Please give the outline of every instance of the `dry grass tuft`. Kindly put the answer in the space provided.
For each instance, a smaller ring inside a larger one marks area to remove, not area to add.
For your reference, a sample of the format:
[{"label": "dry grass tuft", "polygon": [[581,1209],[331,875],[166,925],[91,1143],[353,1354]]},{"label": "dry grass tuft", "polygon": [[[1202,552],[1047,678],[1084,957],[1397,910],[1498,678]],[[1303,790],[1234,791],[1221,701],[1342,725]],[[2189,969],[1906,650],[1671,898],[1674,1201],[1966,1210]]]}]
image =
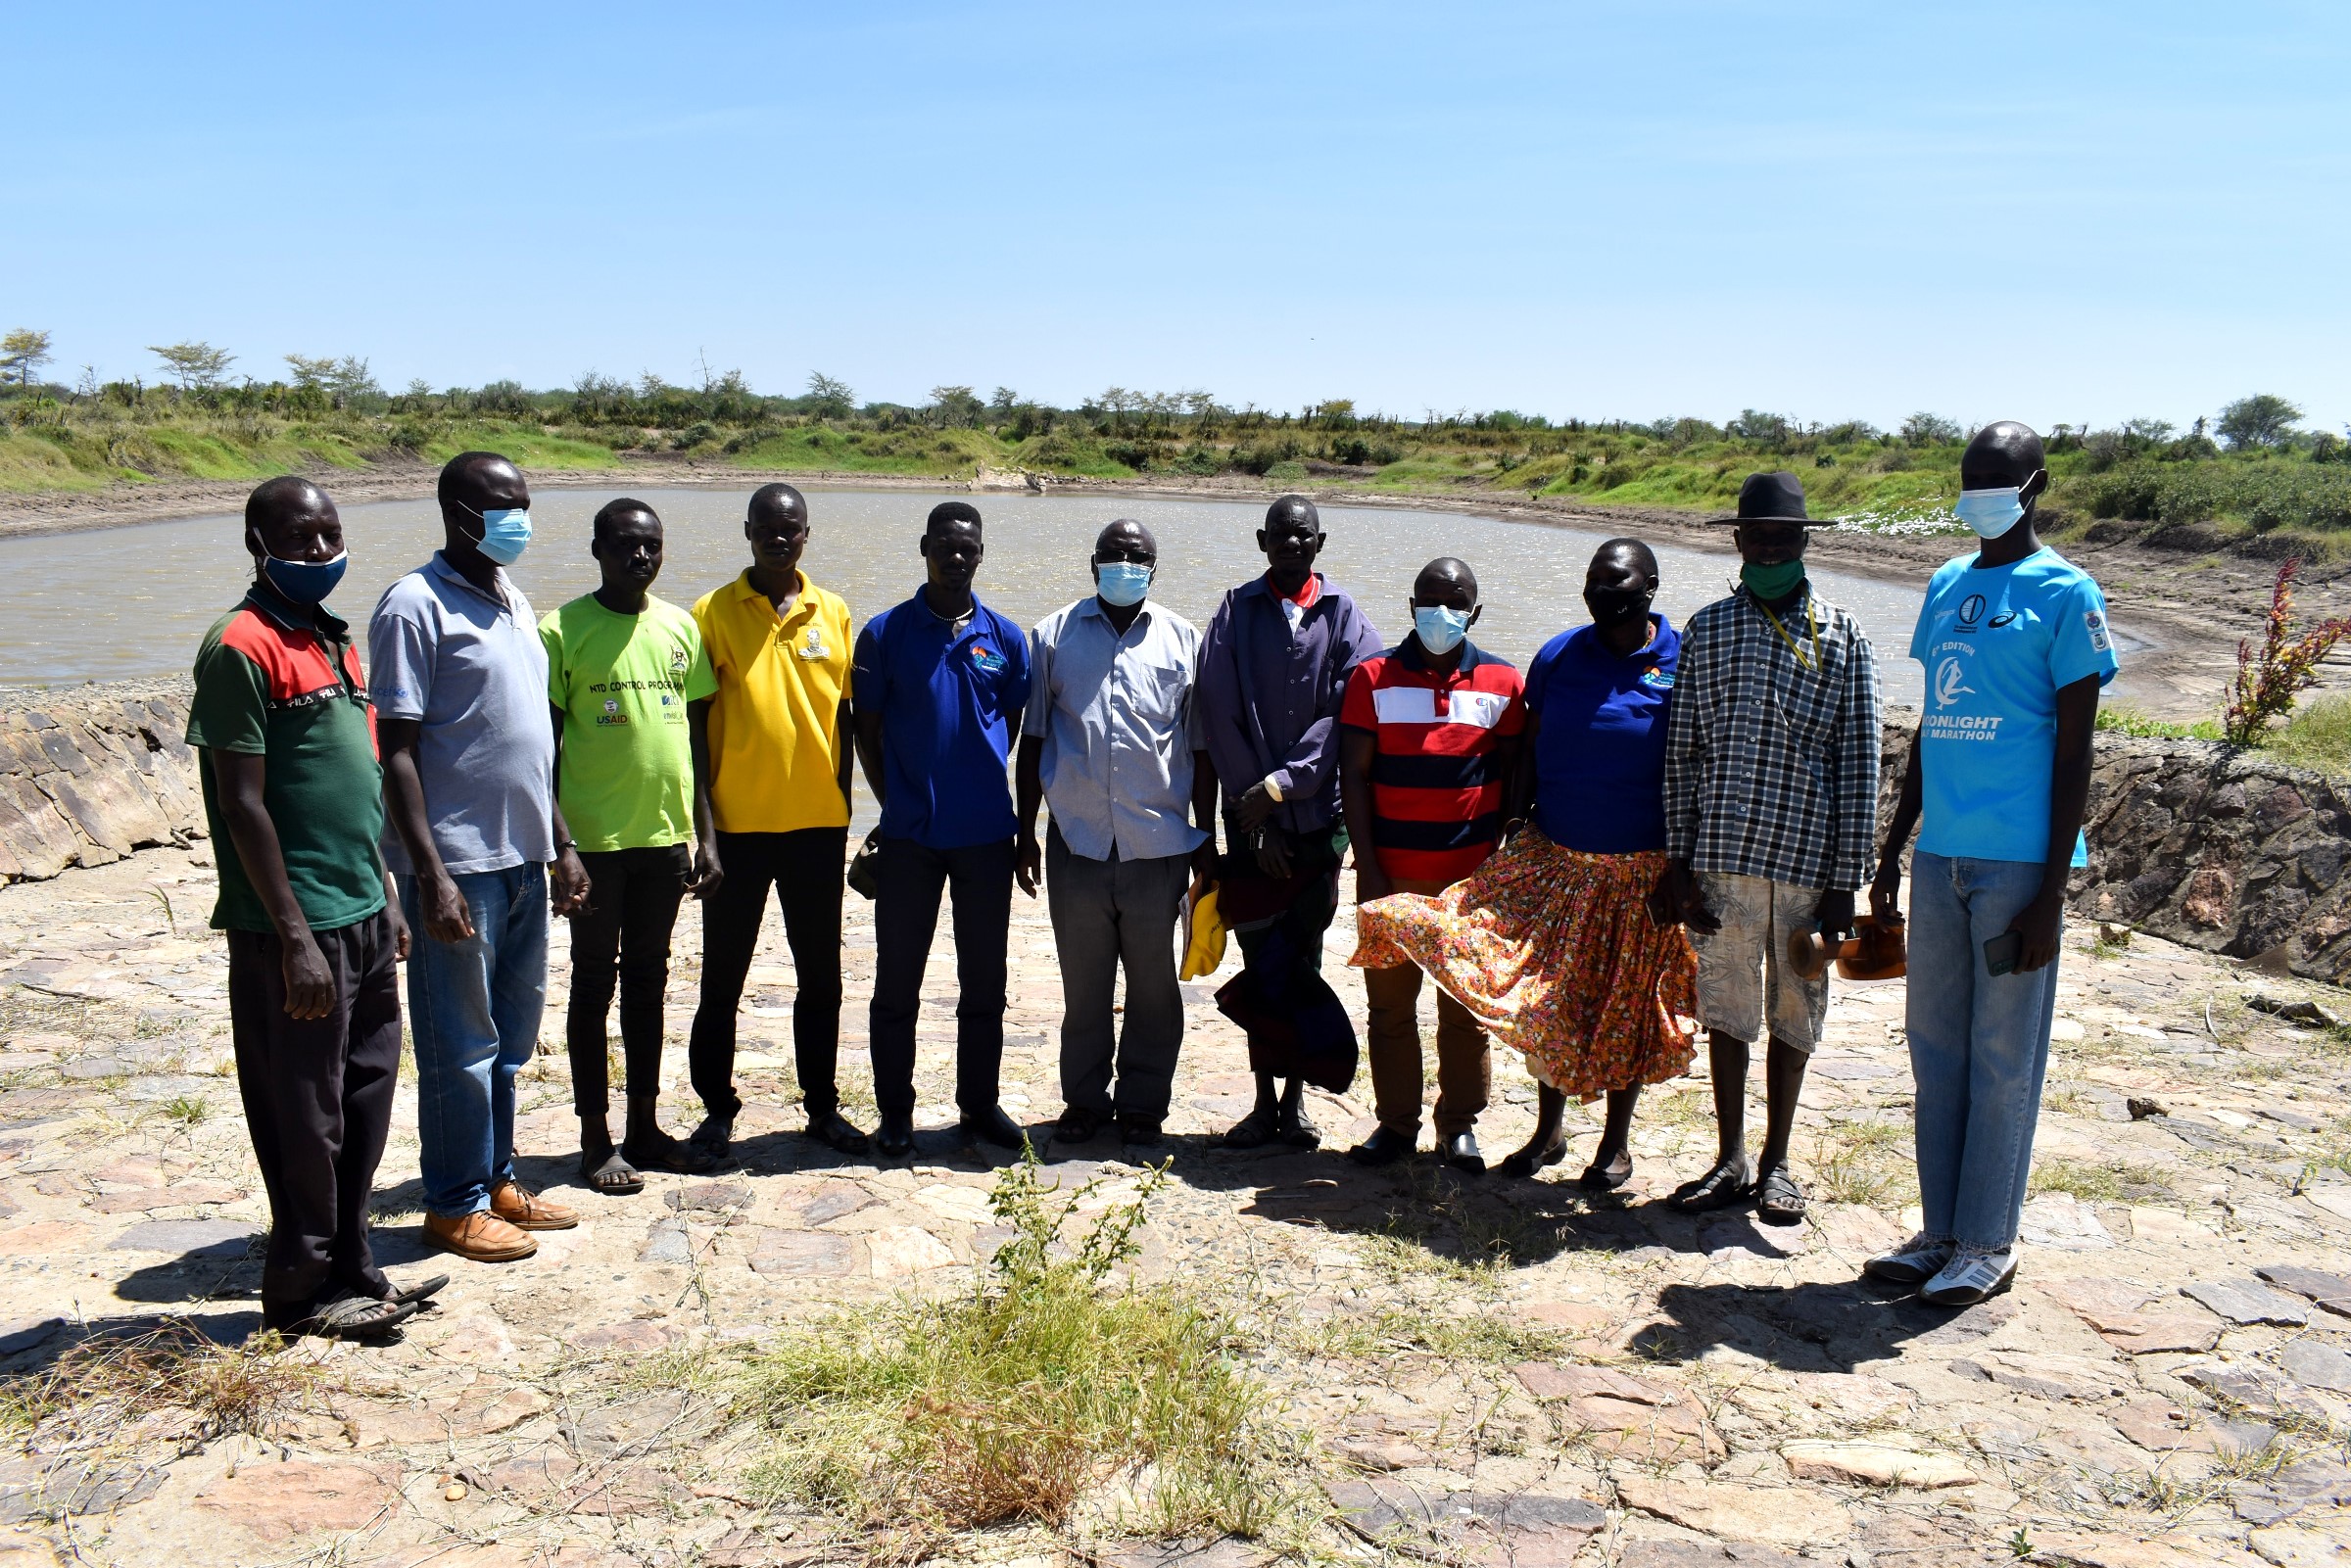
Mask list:
[{"label": "dry grass tuft", "polygon": [[0,1429],[22,1431],[48,1424],[67,1442],[104,1438],[164,1412],[186,1411],[185,1435],[201,1443],[236,1433],[266,1437],[299,1410],[323,1378],[320,1366],[305,1357],[289,1354],[279,1337],[264,1332],[236,1347],[216,1345],[190,1322],[173,1318],[141,1333],[99,1335],[69,1348],[48,1369],[0,1383]]}]

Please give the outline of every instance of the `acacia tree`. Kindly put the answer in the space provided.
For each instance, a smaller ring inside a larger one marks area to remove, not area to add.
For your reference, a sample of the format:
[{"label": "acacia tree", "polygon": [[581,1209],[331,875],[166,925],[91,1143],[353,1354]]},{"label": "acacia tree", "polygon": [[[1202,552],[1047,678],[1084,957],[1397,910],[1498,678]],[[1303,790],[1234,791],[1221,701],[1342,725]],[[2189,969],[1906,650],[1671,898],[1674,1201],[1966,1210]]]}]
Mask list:
[{"label": "acacia tree", "polygon": [[2253,395],[2229,404],[2221,411],[2215,423],[2215,429],[2231,450],[2284,446],[2292,437],[2304,410],[2287,400],[2272,395]]},{"label": "acacia tree", "polygon": [[847,418],[854,410],[854,398],[852,390],[845,382],[819,371],[812,371],[808,378],[806,392],[810,411],[820,418]]},{"label": "acacia tree", "polygon": [[0,338],[0,375],[14,370],[22,389],[28,390],[34,371],[51,359],[52,335],[47,331],[20,327]]},{"label": "acacia tree", "polygon": [[201,341],[184,341],[170,346],[149,346],[149,351],[164,360],[169,373],[184,390],[216,386],[236,356]]}]

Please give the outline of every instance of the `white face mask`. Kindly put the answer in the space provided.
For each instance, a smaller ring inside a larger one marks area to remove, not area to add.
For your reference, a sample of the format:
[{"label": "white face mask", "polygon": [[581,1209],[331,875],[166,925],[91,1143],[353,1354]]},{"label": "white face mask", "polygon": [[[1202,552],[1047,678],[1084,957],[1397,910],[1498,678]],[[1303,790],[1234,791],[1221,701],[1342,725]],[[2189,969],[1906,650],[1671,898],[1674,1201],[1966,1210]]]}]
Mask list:
[{"label": "white face mask", "polygon": [[1970,526],[1982,539],[1995,539],[2010,531],[2024,515],[2025,507],[2021,498],[2021,487],[2000,487],[1985,489],[1963,490],[1954,508],[1955,515]]}]

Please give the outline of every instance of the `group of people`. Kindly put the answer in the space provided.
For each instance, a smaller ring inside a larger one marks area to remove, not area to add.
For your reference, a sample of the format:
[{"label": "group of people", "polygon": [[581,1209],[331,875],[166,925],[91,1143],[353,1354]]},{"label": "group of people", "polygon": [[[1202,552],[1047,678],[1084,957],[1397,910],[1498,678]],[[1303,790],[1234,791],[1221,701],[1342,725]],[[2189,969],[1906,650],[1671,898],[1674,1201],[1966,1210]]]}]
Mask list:
[{"label": "group of people", "polygon": [[[1477,1173],[1494,1041],[1521,1052],[1540,1085],[1534,1137],[1500,1164],[1520,1177],[1564,1159],[1564,1100],[1607,1101],[1585,1188],[1623,1186],[1640,1090],[1687,1071],[1705,1028],[1720,1158],[1665,1201],[1795,1224],[1805,1212],[1789,1146],[1808,1059],[1824,1033],[1829,981],[1791,961],[1791,939],[1852,931],[1863,887],[1875,921],[1898,925],[1901,860],[1913,830],[1909,1015],[1924,1230],[1866,1270],[1956,1306],[2009,1283],[2051,1019],[2063,890],[2080,854],[2096,697],[2117,667],[2097,585],[2037,539],[2033,514],[2047,478],[2034,432],[2002,422],[1969,445],[1957,509],[1984,543],[1935,575],[1909,651],[1927,667],[1927,706],[1888,831],[1879,838],[1880,696],[1875,652],[1857,621],[1807,580],[1805,497],[1793,474],[1752,475],[1730,524],[1740,583],[1678,630],[1655,609],[1659,563],[1639,540],[1611,539],[1591,559],[1581,623],[1550,640],[1522,673],[1469,639],[1483,611],[1474,569],[1447,556],[1420,569],[1395,643],[1316,565],[1326,536],[1309,499],[1276,499],[1256,538],[1268,567],[1224,594],[1203,630],[1154,597],[1158,543],[1140,522],[1115,520],[1092,542],[1082,595],[1027,631],[978,599],[984,523],[963,500],[933,507],[919,541],[924,586],[862,625],[806,572],[811,508],[792,486],[766,485],[746,504],[747,568],[684,610],[655,596],[664,527],[651,506],[624,498],[595,514],[599,588],[539,620],[510,574],[532,540],[528,484],[504,456],[464,452],[438,479],[445,546],[375,605],[363,675],[351,627],[325,607],[348,559],[333,501],[301,477],[264,482],[244,512],[256,580],[199,652],[190,726],[216,848],[239,1082],[273,1215],[262,1294],[268,1327],[366,1339],[391,1332],[448,1280],[396,1289],[371,1259],[366,1216],[398,1074],[405,960],[427,1239],[464,1259],[511,1261],[578,1214],[514,1174],[515,1079],[539,1039],[552,917],[572,922],[567,1042],[586,1187],[613,1198],[729,1159],[737,1017],[772,888],[793,963],[793,1055],[808,1135],[845,1155],[912,1153],[918,1007],[942,895],[950,901],[957,973],[955,1093],[963,1138],[1017,1150],[1029,1137],[998,1102],[1012,895],[1046,896],[1064,988],[1057,1142],[1160,1145],[1185,1022],[1180,962],[1205,972],[1227,935],[1242,959],[1217,1005],[1246,1030],[1258,1096],[1224,1147],[1317,1147],[1303,1088],[1347,1089],[1359,1062],[1351,1011],[1322,973],[1322,946],[1353,860],[1374,1128],[1348,1157],[1385,1166],[1416,1152],[1425,1094],[1418,993],[1435,981],[1437,1158]],[[844,1117],[837,1082],[844,882],[875,900],[871,1133]],[[688,1057],[700,1123],[681,1138],[656,1116],[671,934],[686,896],[701,901],[704,955]],[[606,1021],[618,993],[625,1122],[610,1127]],[[850,859],[852,757],[881,814]],[[1764,1138],[1749,1155],[1746,1080],[1764,1043]]]}]

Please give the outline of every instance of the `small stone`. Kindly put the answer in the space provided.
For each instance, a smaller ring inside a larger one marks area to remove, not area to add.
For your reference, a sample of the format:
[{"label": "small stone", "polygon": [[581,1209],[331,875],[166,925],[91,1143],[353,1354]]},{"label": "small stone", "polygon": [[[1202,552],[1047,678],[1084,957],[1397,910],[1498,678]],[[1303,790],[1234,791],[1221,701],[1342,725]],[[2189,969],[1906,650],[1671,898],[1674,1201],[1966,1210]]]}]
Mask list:
[{"label": "small stone", "polygon": [[2310,1299],[2323,1307],[2339,1315],[2351,1315],[2351,1277],[2295,1264],[2282,1263],[2260,1266],[2255,1271],[2256,1275],[2271,1284]]},{"label": "small stone", "polygon": [[763,1275],[809,1277],[843,1277],[854,1267],[856,1243],[853,1237],[828,1232],[768,1230],[761,1233],[750,1261],[753,1270]]},{"label": "small stone", "polygon": [[1868,1442],[1796,1442],[1782,1447],[1781,1455],[1797,1478],[1882,1487],[1901,1486],[1929,1490],[1975,1485],[1979,1479],[1962,1461],[1948,1454],[1915,1451]]},{"label": "small stone", "polygon": [[2250,1278],[2188,1283],[2181,1292],[2238,1327],[2256,1324],[2298,1326],[2308,1323],[2308,1311],[2302,1303]]},{"label": "small stone", "polygon": [[2155,1117],[2167,1117],[2170,1114],[2168,1108],[2152,1098],[2131,1097],[2126,1100],[2126,1108],[2132,1120],[2140,1120]]},{"label": "small stone", "polygon": [[2351,1393],[2351,1354],[2333,1346],[2307,1339],[2298,1339],[2286,1347],[2279,1358],[2284,1371],[2301,1385],[2340,1393]]},{"label": "small stone", "polygon": [[1619,1499],[1628,1507],[1707,1535],[1776,1546],[1820,1547],[1842,1544],[1850,1529],[1845,1507],[1829,1498],[1793,1489],[1665,1480],[1623,1474],[1616,1479]]},{"label": "small stone", "polygon": [[702,1183],[674,1190],[664,1195],[667,1206],[673,1211],[720,1212],[747,1207],[753,1198],[748,1186],[737,1183]]},{"label": "small stone", "polygon": [[445,1501],[456,1502],[463,1500],[468,1496],[468,1489],[463,1483],[453,1482],[444,1489],[442,1496]]}]

